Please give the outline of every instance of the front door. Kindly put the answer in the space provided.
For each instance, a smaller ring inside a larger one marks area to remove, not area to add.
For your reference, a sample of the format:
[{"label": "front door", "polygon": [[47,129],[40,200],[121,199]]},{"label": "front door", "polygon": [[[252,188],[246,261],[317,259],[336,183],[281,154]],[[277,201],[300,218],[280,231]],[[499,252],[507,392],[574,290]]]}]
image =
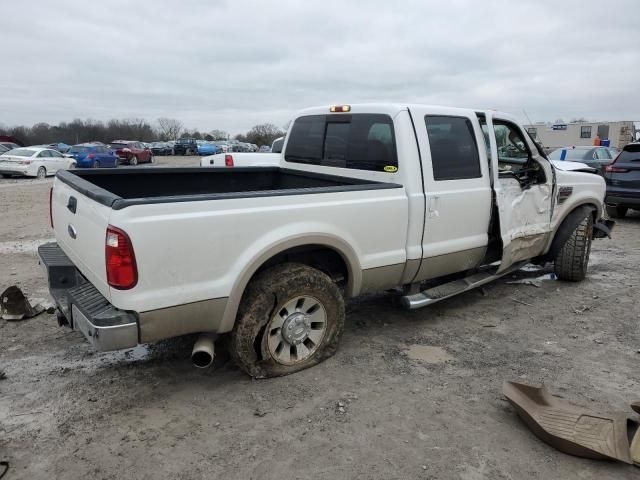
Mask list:
[{"label": "front door", "polygon": [[423,163],[423,181],[426,200],[425,227],[422,246],[423,252],[421,265],[415,281],[422,280],[471,269],[479,265],[486,253],[491,209],[491,187],[486,153],[481,129],[474,112],[461,113],[461,110],[435,107],[417,107],[411,109]]},{"label": "front door", "polygon": [[482,122],[486,138],[489,142],[494,188],[496,195],[503,248],[502,260],[498,272],[503,271],[516,262],[534,257],[542,253],[548,241],[551,229],[551,222],[553,190],[553,170],[548,160],[541,156],[530,138],[513,120],[488,114]]}]

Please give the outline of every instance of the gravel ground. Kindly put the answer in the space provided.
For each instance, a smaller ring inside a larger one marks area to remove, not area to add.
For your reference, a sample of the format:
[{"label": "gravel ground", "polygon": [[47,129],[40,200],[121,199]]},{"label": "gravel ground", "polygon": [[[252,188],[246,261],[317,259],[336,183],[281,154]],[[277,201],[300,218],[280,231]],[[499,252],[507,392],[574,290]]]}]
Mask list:
[{"label": "gravel ground", "polygon": [[[618,222],[613,239],[594,242],[588,278],[579,284],[545,280],[540,287],[509,284],[512,276],[425,309],[409,312],[397,308],[384,293],[349,302],[343,345],[335,356],[319,366],[285,378],[255,381],[242,374],[221,350],[211,370],[195,370],[189,360],[193,338],[182,338],[120,352],[92,353],[81,334],[57,327],[54,314],[17,322],[0,321],[0,368],[7,375],[0,383],[0,459],[11,463],[6,479],[113,479],[200,478],[253,479],[574,479],[637,478],[638,471],[627,465],[576,458],[561,453],[532,436],[500,393],[505,379],[545,385],[566,399],[595,410],[632,412],[627,406],[640,392],[637,366],[640,355],[638,284],[640,213]],[[46,283],[34,251],[39,243],[53,237],[48,225],[48,194],[52,181],[20,180],[0,180],[0,289],[17,283],[31,298],[47,297]],[[160,164],[197,164],[197,158],[158,159]]]}]

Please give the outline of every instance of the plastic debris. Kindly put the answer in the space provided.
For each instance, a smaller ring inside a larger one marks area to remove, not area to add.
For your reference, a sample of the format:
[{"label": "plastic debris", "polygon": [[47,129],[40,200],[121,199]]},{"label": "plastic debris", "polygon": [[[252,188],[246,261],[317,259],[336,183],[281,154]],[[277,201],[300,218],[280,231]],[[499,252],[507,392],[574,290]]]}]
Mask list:
[{"label": "plastic debris", "polygon": [[13,285],[7,288],[0,296],[0,310],[2,319],[12,321],[26,319],[34,317],[45,311],[52,313],[55,311],[55,307],[49,302],[47,302],[43,299],[38,299],[33,306],[18,286]]}]

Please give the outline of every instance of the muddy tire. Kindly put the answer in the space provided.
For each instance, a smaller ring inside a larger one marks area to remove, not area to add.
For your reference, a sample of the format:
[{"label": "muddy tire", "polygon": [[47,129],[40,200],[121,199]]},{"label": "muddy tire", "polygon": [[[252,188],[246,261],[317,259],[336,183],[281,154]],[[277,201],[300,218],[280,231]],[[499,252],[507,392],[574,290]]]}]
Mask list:
[{"label": "muddy tire", "polygon": [[583,280],[586,276],[590,252],[593,229],[593,219],[590,214],[581,221],[562,247],[555,259],[554,268],[555,273],[560,280],[571,281],[575,282]]},{"label": "muddy tire", "polygon": [[323,272],[302,264],[288,263],[272,267],[260,273],[249,283],[242,298],[234,328],[230,336],[230,352],[238,366],[253,378],[266,378],[287,375],[313,366],[332,356],[337,350],[344,326],[345,312],[344,300],[338,286]]},{"label": "muddy tire", "polygon": [[627,213],[628,209],[627,207],[611,205],[606,205],[606,209],[607,213],[610,218],[624,218]]}]

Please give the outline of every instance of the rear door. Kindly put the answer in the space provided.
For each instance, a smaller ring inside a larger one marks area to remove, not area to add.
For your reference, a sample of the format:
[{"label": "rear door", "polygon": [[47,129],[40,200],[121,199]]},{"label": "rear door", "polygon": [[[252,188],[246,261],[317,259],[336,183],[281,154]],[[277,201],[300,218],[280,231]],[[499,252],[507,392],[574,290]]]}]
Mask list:
[{"label": "rear door", "polygon": [[426,199],[425,228],[423,239],[423,259],[416,280],[423,280],[470,269],[478,266],[485,256],[488,243],[488,232],[491,213],[492,195],[487,158],[479,123],[474,112],[455,109],[426,107],[412,107],[411,112],[414,121],[423,164],[423,182]]},{"label": "rear door", "polygon": [[497,116],[489,112],[482,122],[488,144],[491,159],[493,182],[499,214],[500,230],[503,246],[503,255],[499,271],[503,271],[516,262],[537,256],[545,249],[551,230],[551,224],[553,189],[553,171],[549,161],[540,155],[532,141],[514,120],[506,116]]}]

